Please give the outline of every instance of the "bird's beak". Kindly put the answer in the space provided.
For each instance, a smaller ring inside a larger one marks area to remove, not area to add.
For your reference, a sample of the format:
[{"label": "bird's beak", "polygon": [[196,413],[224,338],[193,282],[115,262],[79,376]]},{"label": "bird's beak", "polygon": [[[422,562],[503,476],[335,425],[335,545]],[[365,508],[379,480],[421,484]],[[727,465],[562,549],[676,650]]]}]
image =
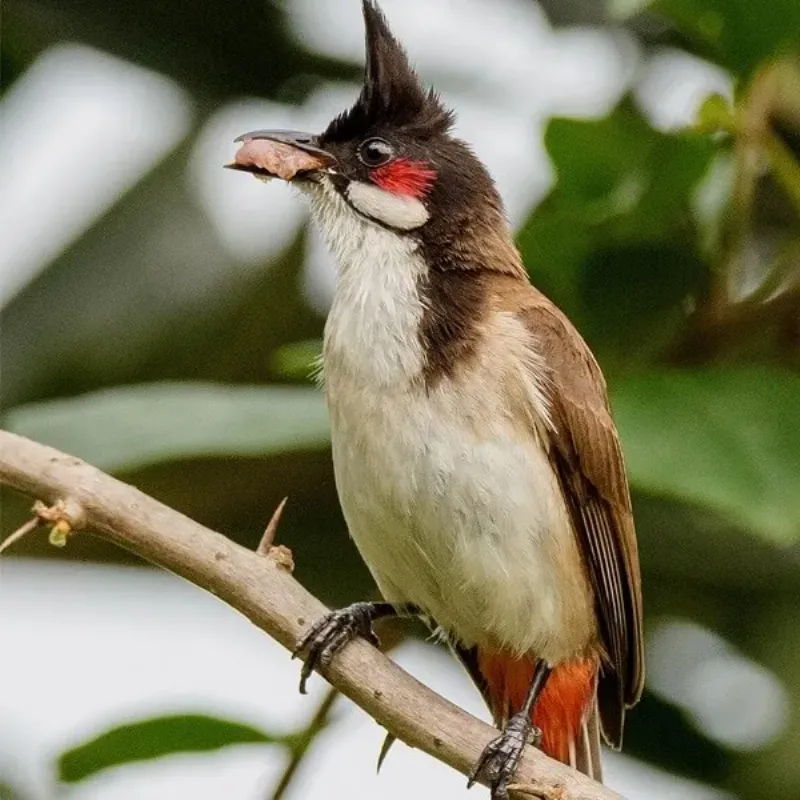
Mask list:
[{"label": "bird's beak", "polygon": [[243,143],[237,152],[234,161],[226,166],[232,169],[250,172],[259,177],[278,177],[288,182],[331,167],[337,162],[333,155],[318,146],[318,137],[312,134],[282,130],[257,130],[242,135],[234,141]]}]

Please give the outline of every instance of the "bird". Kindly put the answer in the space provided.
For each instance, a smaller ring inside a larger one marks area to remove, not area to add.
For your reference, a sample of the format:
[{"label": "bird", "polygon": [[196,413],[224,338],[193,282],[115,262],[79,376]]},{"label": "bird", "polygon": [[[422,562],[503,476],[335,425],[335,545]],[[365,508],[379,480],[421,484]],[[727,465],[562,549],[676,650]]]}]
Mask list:
[{"label": "bird", "polygon": [[644,680],[641,578],[628,480],[602,371],[585,341],[555,304],[531,284],[492,177],[470,147],[453,134],[455,116],[433,89],[426,89],[375,0],[362,0],[366,37],[365,81],[353,106],[336,117],[320,135],[286,130],[255,130],[242,136],[232,167],[264,179],[283,178],[302,193],[339,270],[324,333],[321,378],[330,415],[332,456],[337,490],[349,532],[384,599],[356,603],[325,615],[298,644],[296,652],[305,656],[300,691],[315,668],[327,666],[341,648],[358,635],[376,643],[373,621],[395,615],[417,615],[448,644],[481,691],[501,732],[484,750],[469,779],[488,783],[493,800],[506,800],[520,756],[527,743],[601,781],[600,741],[619,749],[627,710],[640,699]]}]

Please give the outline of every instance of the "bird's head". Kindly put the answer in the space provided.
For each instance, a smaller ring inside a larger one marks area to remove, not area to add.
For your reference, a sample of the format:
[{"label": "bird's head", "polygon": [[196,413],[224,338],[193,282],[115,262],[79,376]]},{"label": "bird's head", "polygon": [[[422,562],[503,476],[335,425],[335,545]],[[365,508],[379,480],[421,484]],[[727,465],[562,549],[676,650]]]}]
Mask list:
[{"label": "bird's head", "polygon": [[430,254],[438,259],[457,258],[467,239],[484,242],[496,236],[509,238],[502,204],[489,173],[467,145],[449,133],[455,117],[435,92],[423,87],[404,50],[389,29],[384,16],[373,0],[362,0],[366,34],[366,64],[364,85],[353,107],[336,117],[320,135],[278,130],[258,130],[243,135],[233,168],[291,181],[311,197],[313,209],[324,230],[348,224],[346,216],[411,237],[437,251]]}]

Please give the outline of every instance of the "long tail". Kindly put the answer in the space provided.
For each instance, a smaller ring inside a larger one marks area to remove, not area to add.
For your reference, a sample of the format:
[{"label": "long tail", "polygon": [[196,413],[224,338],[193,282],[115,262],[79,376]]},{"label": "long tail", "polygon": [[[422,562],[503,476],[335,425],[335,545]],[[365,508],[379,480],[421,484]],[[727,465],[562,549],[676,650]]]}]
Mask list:
[{"label": "long tail", "polygon": [[[596,704],[597,663],[595,659],[581,659],[560,664],[554,668],[537,702],[532,718],[533,724],[542,731],[542,750],[551,757],[574,767],[595,780],[602,781],[599,746],[600,738]],[[505,653],[478,651],[478,666],[486,685],[489,703],[496,722],[500,724],[522,707],[533,676],[535,658],[517,658]]]}]

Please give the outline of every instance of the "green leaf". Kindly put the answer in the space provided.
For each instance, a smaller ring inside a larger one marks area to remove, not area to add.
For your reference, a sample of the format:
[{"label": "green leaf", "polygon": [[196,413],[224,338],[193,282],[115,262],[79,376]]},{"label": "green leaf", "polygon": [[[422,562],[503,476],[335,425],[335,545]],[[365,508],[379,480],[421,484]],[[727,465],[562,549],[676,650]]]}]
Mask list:
[{"label": "green leaf", "polygon": [[79,782],[103,770],[131,762],[143,761],[179,753],[206,752],[237,744],[268,743],[284,743],[284,738],[274,736],[245,724],[202,715],[176,715],[151,719],[119,726],[61,754],[58,760],[58,769],[60,780],[67,783]]},{"label": "green leaf", "polygon": [[192,383],[160,383],[112,389],[67,399],[25,405],[9,411],[4,417],[4,427],[82,458],[102,469],[119,471],[172,460],[218,456],[261,456],[281,452],[322,448],[328,443],[328,419],[321,393],[311,388],[277,387],[247,387]]},{"label": "green leaf", "polygon": [[[599,219],[623,209],[629,200],[634,199],[638,188],[635,184],[656,134],[629,103],[623,103],[610,115],[599,120],[552,119],[548,125],[545,134],[545,144],[557,174],[559,192],[566,205],[578,205],[584,213],[594,211],[593,216]],[[634,178],[633,185],[625,186],[630,178]]]},{"label": "green leaf", "polygon": [[577,320],[580,310],[576,289],[577,280],[583,261],[592,250],[592,232],[587,222],[578,215],[563,207],[557,196],[550,195],[534,212],[517,237],[517,243],[524,257],[525,264],[535,283],[550,295],[572,319]]},{"label": "green leaf", "polygon": [[747,77],[759,66],[785,52],[800,49],[800,4],[795,0],[705,0],[656,0],[649,8],[670,18],[690,41],[696,43],[700,54],[709,56],[740,76]]},{"label": "green leaf", "polygon": [[283,377],[294,380],[310,380],[318,369],[322,352],[323,345],[321,339],[309,339],[287,344],[275,350],[270,359],[270,364],[275,373]]},{"label": "green leaf", "polygon": [[800,376],[774,369],[755,368],[713,369],[693,372],[669,371],[645,374],[619,381],[612,391],[613,406],[624,446],[632,487],[655,495],[673,498],[711,508],[742,528],[782,545],[800,541],[800,493],[797,480],[800,468]]},{"label": "green leaf", "polygon": [[600,246],[586,258],[578,286],[586,311],[583,334],[630,360],[635,355],[639,361],[655,358],[674,340],[685,321],[684,299],[698,293],[704,285],[706,274],[703,262],[688,248],[680,247],[676,241],[662,241]]},{"label": "green leaf", "polygon": [[695,129],[700,132],[710,134],[721,132],[728,133],[734,133],[736,124],[735,113],[728,98],[720,94],[712,94],[703,101],[697,113],[697,121]]},{"label": "green leaf", "polygon": [[519,236],[519,244],[534,282],[553,298],[579,327],[607,364],[616,361],[640,363],[659,353],[685,318],[685,300],[700,294],[708,281],[709,268],[700,254],[700,238],[697,228],[694,196],[712,161],[715,145],[709,138],[694,132],[667,134],[654,130],[630,100],[625,100],[606,118],[592,121],[555,119],[549,125],[544,138],[558,178],[553,192],[534,212]]},{"label": "green leaf", "polygon": [[625,221],[608,232],[641,238],[664,235],[688,210],[693,190],[707,170],[715,149],[713,142],[706,136],[694,132],[662,133],[652,128],[630,101],[624,101],[605,119],[587,121],[583,120],[555,119],[549,123],[545,136],[545,142],[557,174],[557,191],[561,207],[572,209],[591,226],[597,228],[616,219]]}]

